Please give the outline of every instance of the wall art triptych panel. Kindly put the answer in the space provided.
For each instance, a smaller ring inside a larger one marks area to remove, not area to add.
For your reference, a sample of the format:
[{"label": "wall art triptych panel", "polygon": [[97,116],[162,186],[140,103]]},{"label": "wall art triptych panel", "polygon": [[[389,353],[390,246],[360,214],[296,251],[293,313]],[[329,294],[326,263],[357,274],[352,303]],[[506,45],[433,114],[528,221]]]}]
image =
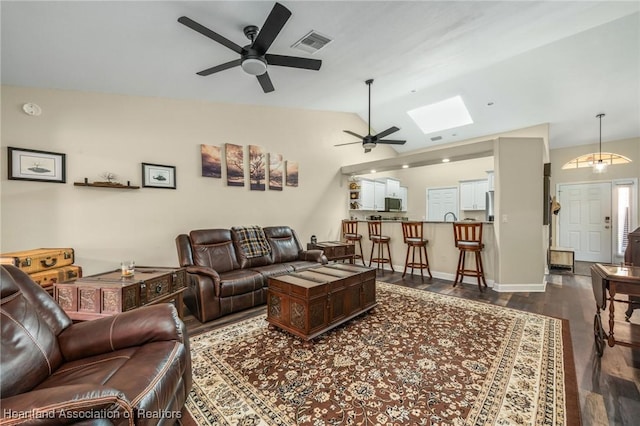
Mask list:
[{"label": "wall art triptych panel", "polygon": [[244,167],[244,154],[243,145],[225,144],[227,183],[228,186],[238,186],[242,187],[245,186]]},{"label": "wall art triptych panel", "polygon": [[206,177],[221,178],[222,167],[221,148],[218,146],[213,146],[201,144],[202,173],[202,177]]},{"label": "wall art triptych panel", "polygon": [[283,177],[284,171],[283,156],[280,154],[274,154],[270,153],[269,156],[269,189],[272,190],[282,191],[283,187]]},{"label": "wall art triptych panel", "polygon": [[298,185],[299,166],[298,162],[287,161],[286,162],[286,186],[297,187]]},{"label": "wall art triptych panel", "polygon": [[249,145],[249,170],[250,190],[255,190],[264,191],[266,188],[266,155],[264,152],[262,147],[253,145]]}]

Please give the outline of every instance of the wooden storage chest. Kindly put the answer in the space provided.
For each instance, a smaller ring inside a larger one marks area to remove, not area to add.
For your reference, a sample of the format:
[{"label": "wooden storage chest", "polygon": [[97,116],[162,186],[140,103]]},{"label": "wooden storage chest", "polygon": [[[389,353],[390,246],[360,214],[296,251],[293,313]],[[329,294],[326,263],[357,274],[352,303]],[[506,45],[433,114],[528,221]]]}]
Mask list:
[{"label": "wooden storage chest", "polygon": [[339,241],[325,241],[327,242],[308,243],[307,248],[309,250],[322,250],[329,261],[340,260],[349,260],[353,263],[355,252],[355,245]]},{"label": "wooden storage chest", "polygon": [[376,306],[375,285],[375,270],[365,267],[341,264],[334,264],[270,278],[267,299],[267,321],[271,324],[285,330],[304,339],[309,340],[335,327]]},{"label": "wooden storage chest", "polygon": [[182,268],[136,267],[135,274],[130,277],[121,277],[121,270],[112,271],[82,278],[72,283],[54,284],[54,298],[73,320],[88,320],[108,316],[138,308],[147,305],[166,302],[175,302],[178,313],[182,318],[182,293],[186,288],[186,271]]}]

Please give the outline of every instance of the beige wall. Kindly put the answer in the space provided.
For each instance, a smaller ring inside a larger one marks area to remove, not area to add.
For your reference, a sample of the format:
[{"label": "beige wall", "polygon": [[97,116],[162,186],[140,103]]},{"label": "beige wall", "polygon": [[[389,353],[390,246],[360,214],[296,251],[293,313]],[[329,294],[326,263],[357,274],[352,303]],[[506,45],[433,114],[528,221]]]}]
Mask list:
[{"label": "beige wall", "polygon": [[[366,124],[354,114],[237,105],[2,86],[1,251],[6,252],[41,247],[73,247],[86,275],[118,267],[121,259],[132,258],[140,265],[177,265],[174,238],[180,233],[199,228],[228,227],[235,225],[290,225],[297,231],[304,245],[314,233],[321,240],[338,236],[340,220],[347,215],[347,192],[339,171],[342,165],[394,156],[395,150],[381,146],[365,156],[358,145],[338,147],[332,145],[353,140],[342,129],[366,133]],[[300,168],[300,187],[285,187],[283,191],[249,191],[248,187],[226,187],[224,180],[201,177],[200,144],[221,145],[225,143],[261,145],[267,152],[283,154],[285,160],[298,161]],[[5,155],[7,146],[66,153],[67,184],[7,180]],[[134,190],[75,187],[72,182],[101,180],[100,175],[107,171],[115,173],[122,182],[141,185],[141,162],[177,166],[177,190],[146,188]],[[37,103],[43,111],[39,118],[25,115],[20,107],[27,102]]]},{"label": "beige wall", "polygon": [[545,262],[545,227],[543,223],[543,161],[545,157],[545,146],[542,138],[498,138],[495,143],[496,185],[495,193],[496,217],[494,228],[498,250],[497,280],[500,284],[499,290],[510,290],[522,285],[536,285],[544,282]]}]

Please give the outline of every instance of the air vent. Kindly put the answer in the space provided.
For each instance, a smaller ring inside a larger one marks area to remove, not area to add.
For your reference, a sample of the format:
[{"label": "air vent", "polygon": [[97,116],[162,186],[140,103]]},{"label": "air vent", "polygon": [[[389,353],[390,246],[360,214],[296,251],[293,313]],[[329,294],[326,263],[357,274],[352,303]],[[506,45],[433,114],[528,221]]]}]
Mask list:
[{"label": "air vent", "polygon": [[332,41],[332,39],[313,30],[312,30],[291,46],[308,53],[314,54]]},{"label": "air vent", "polygon": [[440,136],[434,136],[436,137],[431,137],[430,140],[436,142],[434,141],[438,141],[442,139],[442,137]]}]

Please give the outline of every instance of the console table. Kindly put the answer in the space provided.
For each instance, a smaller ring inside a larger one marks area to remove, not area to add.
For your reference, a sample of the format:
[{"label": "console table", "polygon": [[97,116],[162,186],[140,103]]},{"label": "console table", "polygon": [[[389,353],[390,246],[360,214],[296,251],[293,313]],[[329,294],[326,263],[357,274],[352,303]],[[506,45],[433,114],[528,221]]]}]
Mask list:
[{"label": "console table", "polygon": [[[596,313],[594,319],[594,336],[596,348],[599,356],[603,355],[605,339],[611,348],[616,344],[632,347],[640,347],[640,325],[615,320],[615,302],[623,303],[630,306],[635,303],[632,298],[640,296],[640,267],[630,266],[609,265],[597,263],[591,267],[592,285],[593,291],[596,301]],[[607,334],[602,325],[601,314],[607,307],[607,301],[609,312],[609,333]],[[618,294],[628,295],[631,300],[617,299]],[[617,330],[619,335],[614,335],[614,328],[616,324],[620,324]]]}]

